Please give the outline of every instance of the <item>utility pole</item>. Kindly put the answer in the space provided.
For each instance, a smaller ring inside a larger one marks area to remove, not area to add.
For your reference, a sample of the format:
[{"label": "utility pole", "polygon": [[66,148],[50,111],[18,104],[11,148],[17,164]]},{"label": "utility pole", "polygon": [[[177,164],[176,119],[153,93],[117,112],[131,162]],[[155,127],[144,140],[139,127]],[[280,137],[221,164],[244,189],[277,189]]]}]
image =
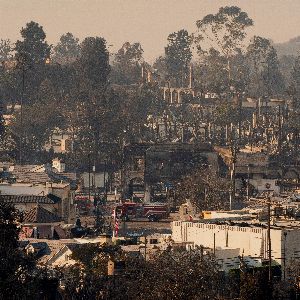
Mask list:
[{"label": "utility pole", "polygon": [[269,274],[268,279],[269,277],[269,283],[271,287],[272,279],[272,269],[271,246],[271,226],[270,228],[271,219],[270,221],[271,215],[271,208],[270,197],[268,194],[268,204],[267,202],[268,210],[268,258]]},{"label": "utility pole", "polygon": [[94,164],[92,168],[93,174],[93,179],[92,183],[94,198],[96,194],[96,165],[94,160]]},{"label": "utility pole", "polygon": [[270,184],[268,183],[267,182],[265,186],[267,190],[267,205],[268,211],[267,228],[268,246],[268,274],[269,292],[269,296],[271,300],[272,296],[272,255],[271,236],[271,207],[270,190]]},{"label": "utility pole", "polygon": [[231,143],[231,170],[230,174],[231,184],[230,203],[230,211],[232,208],[232,204],[235,200],[235,167],[237,156],[237,152],[238,154],[239,149],[235,144],[232,138]]},{"label": "utility pole", "polygon": [[213,241],[213,253],[215,257],[216,247],[216,235],[214,232]]},{"label": "utility pole", "polygon": [[24,61],[22,64],[22,85],[20,103],[20,120],[21,126],[20,139],[19,144],[20,142],[19,149],[19,162],[22,166],[23,154],[23,132],[24,134],[23,127],[23,102],[25,86],[25,70]]},{"label": "utility pole", "polygon": [[88,155],[88,190],[89,202],[90,200],[91,192],[90,188],[91,184],[91,167],[90,152]]},{"label": "utility pole", "polygon": [[284,269],[283,276],[284,282],[286,278],[286,242],[287,232],[284,232],[284,246],[283,261],[283,265]]},{"label": "utility pole", "polygon": [[250,172],[250,164],[248,164],[247,167],[247,201],[249,201],[249,186]]},{"label": "utility pole", "polygon": [[107,201],[107,189],[106,178],[107,162],[105,158],[104,163],[104,198],[106,204]]},{"label": "utility pole", "polygon": [[282,120],[281,114],[282,116],[281,107],[279,104],[278,120],[278,128],[279,126],[278,131],[279,129],[278,136],[278,149],[279,155],[281,154],[282,142]]},{"label": "utility pole", "polygon": [[239,131],[238,136],[238,140],[239,144],[241,143],[241,139],[242,123],[242,97],[239,97],[239,94],[237,94],[238,100],[238,112],[239,116],[238,123],[238,129]]},{"label": "utility pole", "polygon": [[144,258],[146,262],[146,258],[147,252],[146,253],[147,247],[147,235],[145,232],[144,237],[145,241],[144,254]]}]

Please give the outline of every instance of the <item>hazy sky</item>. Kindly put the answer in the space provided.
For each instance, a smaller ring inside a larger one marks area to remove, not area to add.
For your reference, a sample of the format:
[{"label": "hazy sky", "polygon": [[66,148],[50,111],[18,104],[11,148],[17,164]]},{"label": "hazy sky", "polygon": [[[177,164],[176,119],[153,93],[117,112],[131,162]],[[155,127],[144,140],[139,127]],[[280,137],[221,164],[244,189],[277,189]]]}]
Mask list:
[{"label": "hazy sky", "polygon": [[0,0],[0,38],[8,38],[15,42],[20,36],[19,31],[28,22],[33,20],[42,25],[47,35],[48,42],[55,45],[62,33],[71,32],[81,40],[87,36],[101,36],[105,38],[113,51],[121,47],[125,41],[134,42],[139,41],[144,49],[145,59],[152,60],[163,53],[168,34],[184,28],[191,32],[196,30],[195,22],[210,13],[216,13],[220,6],[237,5],[247,12],[254,21],[255,25],[250,34],[256,34],[270,38],[276,42],[283,42],[300,35],[300,0],[217,0]]}]

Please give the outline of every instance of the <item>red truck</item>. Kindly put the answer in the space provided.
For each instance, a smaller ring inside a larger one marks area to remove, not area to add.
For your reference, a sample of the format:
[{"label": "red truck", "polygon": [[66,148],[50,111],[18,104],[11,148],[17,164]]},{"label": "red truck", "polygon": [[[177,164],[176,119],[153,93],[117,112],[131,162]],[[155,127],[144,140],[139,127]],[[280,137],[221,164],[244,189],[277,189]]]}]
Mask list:
[{"label": "red truck", "polygon": [[82,193],[80,194],[76,194],[74,200],[74,204],[76,204],[77,208],[78,211],[80,215],[88,215],[91,210],[92,206],[92,198],[90,201],[88,195]]},{"label": "red truck", "polygon": [[152,222],[157,221],[161,219],[166,218],[169,216],[169,209],[167,204],[163,203],[147,203],[143,204],[131,202],[125,202],[115,207],[115,212],[117,217],[120,218],[124,219],[127,221],[131,219],[144,218],[148,218],[148,220]]}]

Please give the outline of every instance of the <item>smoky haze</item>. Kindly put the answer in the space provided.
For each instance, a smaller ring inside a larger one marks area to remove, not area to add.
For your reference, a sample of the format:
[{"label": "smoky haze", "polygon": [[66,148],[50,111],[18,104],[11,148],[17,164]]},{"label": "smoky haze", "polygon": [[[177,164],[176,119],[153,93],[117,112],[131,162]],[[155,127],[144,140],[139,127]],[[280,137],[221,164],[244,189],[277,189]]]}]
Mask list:
[{"label": "smoky haze", "polygon": [[284,42],[299,35],[300,21],[299,15],[300,11],[300,0],[278,0],[226,1],[196,0],[125,0],[58,0],[42,0],[0,0],[0,38],[8,38],[14,41],[20,38],[19,31],[28,22],[33,20],[43,26],[49,43],[55,44],[63,33],[71,32],[81,40],[87,36],[103,36],[111,47],[111,51],[117,51],[125,41],[141,43],[144,50],[144,56],[146,60],[153,61],[155,57],[163,54],[168,34],[186,28],[190,33],[196,30],[195,22],[210,13],[216,13],[220,6],[236,5],[246,12],[254,21],[254,26],[249,35],[257,34],[272,39],[275,43]]}]

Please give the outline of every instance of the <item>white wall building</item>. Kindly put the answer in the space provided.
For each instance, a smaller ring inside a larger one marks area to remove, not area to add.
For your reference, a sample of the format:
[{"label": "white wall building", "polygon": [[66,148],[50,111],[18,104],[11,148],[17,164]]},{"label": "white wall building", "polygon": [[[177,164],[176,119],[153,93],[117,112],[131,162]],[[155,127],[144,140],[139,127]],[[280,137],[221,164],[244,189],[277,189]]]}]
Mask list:
[{"label": "white wall building", "polygon": [[73,138],[71,134],[65,133],[58,129],[57,128],[56,132],[52,133],[49,138],[49,141],[45,143],[44,148],[44,149],[48,151],[52,148],[55,154],[56,153],[61,153],[72,152],[73,150]]},{"label": "white wall building", "polygon": [[[57,183],[47,182],[43,184],[35,184],[15,183],[11,184],[7,183],[0,183],[0,195],[18,195],[27,196],[25,195],[32,196],[45,196],[49,194],[53,194],[61,199],[60,210],[61,216],[67,221],[72,223],[75,218],[75,213],[74,202],[75,192],[71,188],[69,183]],[[21,210],[26,210],[25,208]]]},{"label": "white wall building", "polygon": [[[174,221],[172,223],[172,238],[174,242],[183,243],[192,243],[199,246],[201,245],[205,247],[223,249],[239,249],[239,255],[252,256],[250,257],[266,259],[268,258],[268,241],[267,228],[251,225],[249,227],[245,227],[234,225],[235,226],[211,224],[200,222]],[[272,260],[276,261],[277,263],[282,264],[285,257],[287,264],[290,259],[299,256],[300,248],[300,228],[295,226],[271,226],[271,238]]]},{"label": "white wall building", "polygon": [[[94,185],[97,189],[98,188],[104,187],[104,173],[98,173],[91,172],[90,175],[90,183],[91,189]],[[88,188],[89,186],[89,174],[88,172],[84,172],[81,176],[83,180],[83,184],[85,188]],[[108,174],[106,173],[105,183],[108,179]]]},{"label": "white wall building", "polygon": [[61,160],[57,158],[56,158],[52,160],[52,167],[54,168],[59,172],[65,172],[65,163]]}]

